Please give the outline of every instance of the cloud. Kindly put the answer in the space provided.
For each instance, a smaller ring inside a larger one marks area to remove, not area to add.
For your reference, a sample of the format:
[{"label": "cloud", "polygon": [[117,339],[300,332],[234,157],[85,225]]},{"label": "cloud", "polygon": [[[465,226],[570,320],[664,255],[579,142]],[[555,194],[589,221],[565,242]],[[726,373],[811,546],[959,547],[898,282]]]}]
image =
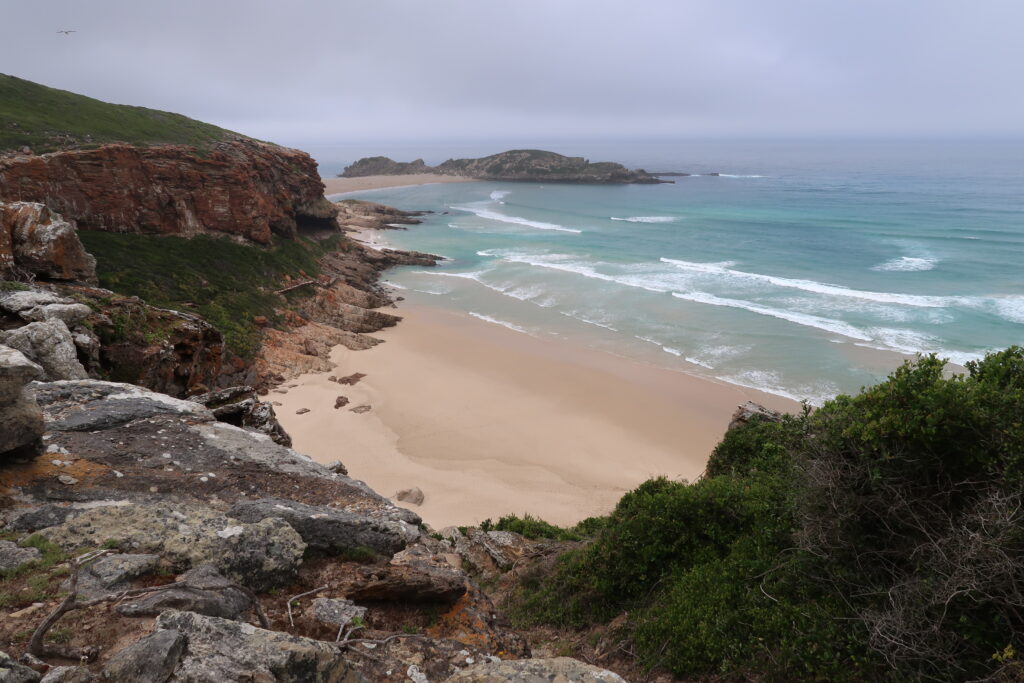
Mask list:
[{"label": "cloud", "polygon": [[[1013,1],[880,0],[737,0],[612,2],[607,0],[375,0],[371,2],[236,0],[198,1],[52,0],[5,4],[0,29],[0,71],[107,100],[176,111],[259,137],[287,142],[544,137],[765,137],[877,135],[994,136],[1024,134],[1024,96],[1016,69],[1024,60],[1024,44],[1016,34],[1024,19],[1024,4]],[[70,37],[54,33],[61,28],[77,29]]]}]

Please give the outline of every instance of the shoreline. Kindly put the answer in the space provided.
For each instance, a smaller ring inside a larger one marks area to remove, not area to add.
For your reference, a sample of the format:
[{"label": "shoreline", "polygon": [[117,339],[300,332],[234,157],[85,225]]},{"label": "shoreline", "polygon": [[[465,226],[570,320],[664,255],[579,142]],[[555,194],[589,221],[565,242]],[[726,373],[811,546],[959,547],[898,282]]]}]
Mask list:
[{"label": "shoreline", "polygon": [[[339,346],[331,351],[332,372],[304,374],[269,393],[268,399],[279,402],[278,418],[294,440],[294,448],[322,463],[340,459],[351,475],[385,495],[416,486],[426,495],[422,506],[406,504],[434,527],[474,524],[508,514],[531,514],[565,527],[591,516],[609,513],[624,493],[656,475],[693,480],[703,472],[709,454],[724,433],[735,406],[749,399],[779,410],[799,411],[799,404],[771,394],[664,369],[558,339],[537,338],[455,312],[406,303],[400,310],[401,324],[374,334],[386,342],[358,353]],[[328,380],[357,372],[367,375],[352,387]],[[350,400],[346,407],[333,408],[338,395]],[[366,405],[371,409],[358,413],[350,409]]]},{"label": "shoreline", "polygon": [[442,183],[474,182],[476,179],[460,176],[429,174],[406,174],[404,175],[380,175],[349,178],[334,177],[321,179],[325,187],[325,196],[400,187]]}]

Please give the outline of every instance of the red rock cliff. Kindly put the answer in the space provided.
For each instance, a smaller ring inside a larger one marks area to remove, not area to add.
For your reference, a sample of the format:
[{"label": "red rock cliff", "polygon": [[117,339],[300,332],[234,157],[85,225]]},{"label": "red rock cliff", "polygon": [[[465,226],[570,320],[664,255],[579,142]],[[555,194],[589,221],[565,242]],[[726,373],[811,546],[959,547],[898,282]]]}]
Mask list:
[{"label": "red rock cliff", "polygon": [[136,147],[122,144],[105,145],[95,149],[63,151],[39,156],[19,155],[0,158],[0,200],[39,202],[78,222],[79,228],[134,233],[190,236],[211,232],[237,235],[259,243],[269,243],[272,233],[291,236],[303,221],[319,222],[331,220],[336,210],[325,199],[314,159],[300,151],[247,140],[219,143],[204,153],[185,146]]}]

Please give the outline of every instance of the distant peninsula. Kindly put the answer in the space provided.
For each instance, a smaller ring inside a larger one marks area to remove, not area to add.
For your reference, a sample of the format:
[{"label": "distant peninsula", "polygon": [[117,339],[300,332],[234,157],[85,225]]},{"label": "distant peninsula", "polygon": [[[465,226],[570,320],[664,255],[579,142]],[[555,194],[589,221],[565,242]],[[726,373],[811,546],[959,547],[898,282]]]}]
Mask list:
[{"label": "distant peninsula", "polygon": [[428,166],[421,158],[411,162],[398,162],[383,156],[362,158],[344,169],[339,177],[351,178],[379,175],[433,174],[471,178],[480,180],[618,184],[652,184],[669,182],[640,169],[633,171],[616,162],[591,162],[581,157],[569,157],[544,150],[512,150],[477,159],[450,159],[436,166]]}]

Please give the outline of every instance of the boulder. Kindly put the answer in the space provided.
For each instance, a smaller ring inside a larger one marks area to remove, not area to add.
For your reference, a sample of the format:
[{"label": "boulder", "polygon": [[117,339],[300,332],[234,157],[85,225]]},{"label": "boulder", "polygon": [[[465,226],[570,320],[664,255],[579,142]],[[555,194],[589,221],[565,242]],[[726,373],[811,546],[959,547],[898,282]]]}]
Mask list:
[{"label": "boulder", "polygon": [[38,683],[42,676],[34,670],[26,666],[21,665],[4,652],[0,650],[0,682],[5,683]]},{"label": "boulder", "polygon": [[238,502],[227,512],[228,516],[250,523],[271,518],[282,518],[299,533],[309,549],[329,554],[338,554],[361,548],[370,548],[375,552],[389,557],[420,536],[418,530],[411,525],[401,521],[382,520],[353,512],[347,512],[324,506],[308,505],[285,499],[267,498],[253,501]]},{"label": "boulder", "polygon": [[0,276],[6,277],[30,275],[50,279],[77,281],[96,283],[96,259],[86,252],[78,236],[76,224],[39,203],[25,202],[0,203]]},{"label": "boulder", "polygon": [[12,451],[19,451],[37,443],[44,432],[43,414],[39,407],[26,391],[26,386],[29,382],[42,376],[44,370],[18,350],[5,346],[0,346],[0,425],[4,425],[0,432],[0,457]]},{"label": "boulder", "polygon": [[265,590],[293,579],[306,547],[299,535],[285,522],[276,518],[261,519],[255,523],[241,523],[209,508],[187,504],[152,503],[102,507],[87,510],[58,526],[38,532],[65,549],[100,545],[107,539],[116,539],[122,547],[159,555],[181,568],[211,563],[228,578],[256,590]]},{"label": "boulder", "polygon": [[[132,579],[151,572],[157,568],[160,558],[153,554],[117,554],[104,557],[89,565],[79,572],[78,591],[81,599],[92,599],[119,592],[129,587],[127,583]],[[61,590],[70,590],[70,578],[61,584]]]},{"label": "boulder", "polygon": [[0,572],[8,571],[16,569],[24,565],[39,559],[41,555],[40,551],[36,548],[32,547],[21,547],[12,541],[0,540]]},{"label": "boulder", "polygon": [[35,322],[7,332],[0,332],[0,343],[16,349],[43,368],[46,380],[86,379],[88,374],[78,359],[73,337],[67,325],[60,319],[51,319],[39,322]]},{"label": "boulder", "polygon": [[258,628],[249,624],[191,613],[171,610],[163,613],[156,620],[155,629],[176,630],[187,639],[187,646],[169,680],[173,682],[216,681],[220,683],[263,681],[281,683],[308,683],[316,681],[346,683],[369,683],[334,644]]},{"label": "boulder", "polygon": [[109,681],[131,681],[135,683],[165,683],[172,675],[186,649],[187,640],[181,632],[172,629],[159,630],[116,653],[109,659],[103,670],[105,678]]},{"label": "boulder", "polygon": [[203,565],[194,568],[179,576],[176,583],[180,586],[141,596],[121,603],[116,608],[119,613],[130,617],[153,616],[171,609],[193,612],[204,615],[236,620],[252,608],[252,601],[242,589],[236,588],[211,565]]},{"label": "boulder", "polygon": [[322,623],[339,628],[347,626],[357,619],[364,619],[368,608],[358,606],[350,600],[325,598],[314,598],[312,605],[314,619]]},{"label": "boulder", "polygon": [[61,524],[70,516],[77,512],[74,508],[49,504],[20,513],[11,523],[12,528],[18,531],[31,532],[44,528]]},{"label": "boulder", "polygon": [[625,679],[610,671],[593,666],[568,657],[513,660],[476,664],[457,673],[448,679],[448,683],[583,683],[626,683]]},{"label": "boulder", "polygon": [[421,489],[417,487],[411,487],[413,488],[404,489],[399,491],[394,494],[393,498],[401,502],[405,502],[419,506],[424,502],[424,495]]}]

